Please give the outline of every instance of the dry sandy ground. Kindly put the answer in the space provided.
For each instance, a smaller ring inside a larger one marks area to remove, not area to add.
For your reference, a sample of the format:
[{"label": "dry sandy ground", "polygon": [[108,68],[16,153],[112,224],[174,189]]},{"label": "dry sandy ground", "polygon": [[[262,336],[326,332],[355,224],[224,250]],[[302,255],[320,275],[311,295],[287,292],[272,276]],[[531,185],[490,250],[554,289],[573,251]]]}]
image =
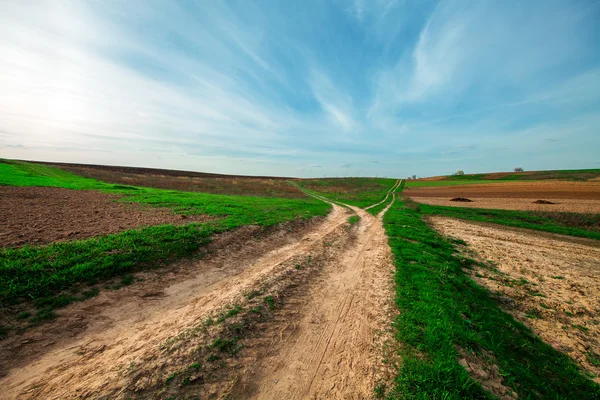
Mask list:
[{"label": "dry sandy ground", "polygon": [[[164,398],[169,394],[165,384],[167,377],[189,365],[194,354],[208,349],[218,327],[205,330],[198,329],[208,318],[248,299],[248,294],[260,290],[282,299],[282,305],[243,341],[245,346],[235,358],[224,360],[208,374],[190,377],[189,385],[174,388],[179,393],[198,394],[202,398],[220,398],[234,392],[234,397],[275,398],[363,398],[372,395],[379,372],[378,349],[384,329],[393,296],[389,250],[381,221],[362,210],[354,210],[362,217],[358,227],[351,228],[347,221],[350,212],[335,205],[333,212],[317,226],[294,233],[283,230],[262,238],[252,238],[252,227],[240,243],[235,236],[221,238],[222,243],[205,259],[180,263],[169,275],[153,272],[140,275],[144,280],[119,291],[103,291],[97,298],[62,309],[58,320],[29,331],[18,337],[0,342],[0,398],[11,399],[134,398]],[[306,268],[297,268],[301,260],[308,260]]]},{"label": "dry sandy ground", "polygon": [[22,187],[0,186],[0,243],[0,247],[14,247],[29,244],[44,244],[58,241],[73,240],[114,233],[124,230],[163,224],[182,224],[194,221],[206,221],[210,218],[206,216],[194,216],[185,218],[166,209],[152,208],[143,208],[137,205],[115,202],[119,197],[96,191],[71,190],[62,188],[42,187]]},{"label": "dry sandy ground", "polygon": [[[457,207],[474,208],[497,209],[511,210],[539,211],[546,212],[566,212],[589,213],[600,213],[600,200],[565,199],[544,197],[540,198],[489,198],[475,197],[468,195],[471,202],[456,202],[450,201],[451,197],[419,197],[409,196],[416,202],[425,204]],[[541,199],[546,200],[556,204],[535,204],[534,202]]]},{"label": "dry sandy ground", "polygon": [[289,322],[293,321],[293,328],[284,330],[281,335],[272,335],[266,354],[259,359],[253,373],[246,375],[234,389],[233,398],[270,399],[360,399],[373,397],[375,383],[382,378],[381,347],[384,339],[380,336],[391,311],[392,267],[387,239],[380,218],[375,218],[361,209],[352,208],[362,218],[356,243],[337,260],[325,266],[322,278],[304,293],[305,299],[297,308],[285,310]]},{"label": "dry sandy ground", "polygon": [[523,229],[506,228],[494,225],[468,222],[442,217],[430,217],[429,222],[442,234],[464,240],[469,245],[464,249],[471,256],[489,262],[487,267],[478,266],[469,272],[476,282],[498,296],[501,303],[512,315],[530,327],[546,342],[568,355],[586,370],[596,376],[595,381],[600,382],[600,243],[596,241],[528,231]]}]

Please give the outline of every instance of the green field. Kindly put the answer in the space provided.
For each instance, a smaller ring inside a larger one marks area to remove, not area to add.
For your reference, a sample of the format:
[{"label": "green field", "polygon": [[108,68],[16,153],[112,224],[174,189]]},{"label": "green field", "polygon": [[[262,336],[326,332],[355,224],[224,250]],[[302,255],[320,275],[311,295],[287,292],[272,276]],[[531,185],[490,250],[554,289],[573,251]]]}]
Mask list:
[{"label": "green field", "polygon": [[600,399],[600,387],[586,377],[570,358],[543,342],[526,327],[501,310],[486,290],[478,286],[463,270],[475,262],[457,254],[453,243],[432,230],[415,210],[405,208],[403,202],[396,202],[383,219],[396,264],[396,303],[399,311],[394,324],[399,353],[402,358],[392,387],[378,386],[378,394],[389,399],[408,398],[413,399],[455,399],[474,398],[491,399],[496,398],[474,380],[458,362],[460,355],[459,350],[497,365],[505,385],[518,394],[519,398],[538,399]]},{"label": "green field", "polygon": [[120,196],[118,201],[139,204],[143,206],[167,208],[178,214],[186,215],[201,214],[213,216],[216,220],[206,223],[194,223],[183,226],[164,225],[126,231],[116,234],[69,242],[56,243],[44,246],[29,246],[13,249],[8,248],[0,249],[0,307],[12,306],[23,303],[33,304],[36,310],[31,316],[32,321],[53,317],[53,308],[94,295],[98,289],[97,283],[111,278],[127,276],[133,272],[148,268],[155,268],[181,257],[193,254],[210,241],[212,234],[251,224],[266,227],[289,221],[326,215],[332,206],[312,198],[299,199],[220,195],[115,185],[77,176],[53,167],[22,162],[0,162],[0,185],[27,186],[49,186],[80,190],[96,190]]},{"label": "green field", "polygon": [[333,201],[340,202],[354,206],[364,208],[376,203],[384,199],[388,191],[393,187],[397,180],[384,178],[325,178],[321,179],[303,179],[294,182],[308,191],[314,192]]}]

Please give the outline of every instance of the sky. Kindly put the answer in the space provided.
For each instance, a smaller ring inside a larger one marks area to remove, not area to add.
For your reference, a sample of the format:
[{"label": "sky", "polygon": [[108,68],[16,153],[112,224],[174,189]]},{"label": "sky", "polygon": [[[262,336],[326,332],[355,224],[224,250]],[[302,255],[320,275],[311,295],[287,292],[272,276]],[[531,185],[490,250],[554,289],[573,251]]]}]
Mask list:
[{"label": "sky", "polygon": [[0,2],[0,158],[152,167],[235,174],[309,177],[332,176],[382,176],[393,177],[446,175],[462,169],[466,173],[508,171],[520,166],[526,170],[600,168],[600,0],[502,0],[433,1],[429,0],[274,0],[250,1],[84,0],[5,0]]}]

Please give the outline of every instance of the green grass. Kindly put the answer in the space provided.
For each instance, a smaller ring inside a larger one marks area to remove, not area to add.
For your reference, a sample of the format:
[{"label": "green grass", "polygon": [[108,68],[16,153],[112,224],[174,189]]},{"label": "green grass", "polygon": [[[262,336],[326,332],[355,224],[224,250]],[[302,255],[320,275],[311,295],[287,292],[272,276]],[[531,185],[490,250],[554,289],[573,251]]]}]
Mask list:
[{"label": "green grass", "polygon": [[585,399],[600,398],[600,387],[585,377],[572,360],[542,341],[526,327],[501,310],[486,290],[480,287],[462,271],[474,262],[457,255],[453,243],[437,234],[421,219],[421,215],[414,210],[404,208],[404,204],[399,201],[394,204],[384,217],[384,223],[395,259],[396,269],[395,283],[397,304],[399,311],[394,323],[395,334],[402,359],[393,387],[387,394],[388,398],[434,399],[495,398],[475,381],[458,362],[460,348],[478,355],[492,354],[506,386],[512,388],[521,398],[540,399],[544,398]]},{"label": "green grass", "polygon": [[107,191],[118,190],[123,185],[113,185],[87,178],[81,177],[54,167],[39,164],[17,161],[0,160],[0,186],[35,186],[58,187],[73,189],[95,189]]},{"label": "green grass", "polygon": [[396,179],[378,178],[324,178],[322,179],[304,179],[295,181],[299,186],[333,201],[339,202],[363,208],[376,203],[384,199],[388,191],[395,185]]},{"label": "green grass", "polygon": [[551,213],[531,211],[504,210],[488,209],[467,208],[418,204],[418,208],[422,214],[431,215],[438,215],[475,221],[493,223],[508,226],[523,228],[560,234],[593,239],[600,240],[600,230],[597,229],[600,224],[600,216],[596,214],[560,213]]},{"label": "green grass", "polygon": [[354,225],[359,222],[360,218],[359,216],[355,215],[348,217],[348,221],[350,225]]},{"label": "green grass", "polygon": [[82,298],[79,294],[68,293],[63,299],[60,294],[83,284],[92,284],[115,277],[123,277],[123,286],[132,283],[131,273],[142,269],[160,266],[175,259],[190,255],[210,241],[210,237],[215,233],[251,224],[267,227],[283,222],[325,215],[329,212],[331,206],[315,199],[268,198],[244,196],[232,196],[113,185],[77,176],[53,167],[22,162],[0,163],[0,185],[33,186],[51,186],[82,190],[93,189],[119,195],[121,201],[152,207],[165,207],[183,215],[202,214],[217,217],[214,221],[202,224],[194,223],[182,226],[165,225],[126,231],[116,234],[76,241],[56,243],[45,246],[27,246],[15,249],[5,248],[0,250],[0,306],[49,299],[43,306],[38,307],[44,320],[52,316],[49,310]]}]

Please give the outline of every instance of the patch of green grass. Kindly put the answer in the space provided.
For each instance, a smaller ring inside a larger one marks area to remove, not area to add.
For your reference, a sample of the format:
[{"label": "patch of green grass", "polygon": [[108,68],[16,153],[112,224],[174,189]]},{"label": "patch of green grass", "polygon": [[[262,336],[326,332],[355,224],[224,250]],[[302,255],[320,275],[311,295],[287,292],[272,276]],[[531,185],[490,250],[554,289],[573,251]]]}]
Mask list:
[{"label": "patch of green grass", "polygon": [[270,311],[274,310],[275,306],[275,300],[273,296],[266,296],[264,300],[268,307]]},{"label": "patch of green grass", "polygon": [[200,363],[194,363],[187,367],[188,371],[198,371],[202,368],[202,364]]},{"label": "patch of green grass", "polygon": [[477,383],[458,362],[460,349],[477,354],[492,354],[503,378],[503,384],[515,391],[520,397],[533,399],[554,398],[594,399],[600,397],[600,386],[589,380],[571,359],[542,341],[525,326],[500,309],[496,302],[486,290],[476,284],[463,270],[464,261],[457,256],[454,244],[431,229],[416,211],[404,208],[401,201],[392,206],[383,219],[395,259],[396,269],[396,303],[400,311],[394,322],[395,334],[403,360],[387,398],[453,399],[472,398],[495,398]]},{"label": "patch of green grass", "polygon": [[535,309],[531,309],[527,311],[526,316],[528,318],[533,319],[537,319],[542,318],[542,314],[539,310]]},{"label": "patch of green grass", "polygon": [[238,341],[234,338],[230,339],[216,338],[210,346],[212,348],[219,350],[220,352],[227,353],[232,355],[236,353],[239,349]]},{"label": "patch of green grass", "polygon": [[39,323],[43,321],[46,321],[51,320],[57,317],[56,312],[55,314],[54,308],[50,307],[45,307],[36,312],[36,314],[29,320],[34,324]]},{"label": "patch of green grass", "polygon": [[240,313],[243,309],[240,305],[236,305],[230,309],[218,318],[217,321],[219,323],[223,322],[228,319]]},{"label": "patch of green grass", "polygon": [[96,189],[98,190],[111,188],[113,185],[108,184],[91,179],[78,176],[57,168],[39,164],[17,161],[5,161],[0,163],[0,185],[11,186],[35,186],[58,187],[73,189]]},{"label": "patch of green grass", "polygon": [[28,318],[32,315],[32,313],[28,311],[23,311],[25,312],[22,312],[17,315],[17,319],[20,320],[24,320]]},{"label": "patch of green grass", "polygon": [[359,222],[360,218],[358,215],[353,215],[348,218],[348,222],[350,225],[354,225]]},{"label": "patch of green grass", "polygon": [[10,328],[7,326],[0,325],[0,340],[2,340],[7,337],[8,333],[10,332]]},{"label": "patch of green grass", "polygon": [[167,378],[165,380],[165,385],[168,385],[179,373],[177,372],[175,372],[167,376]]},{"label": "patch of green grass", "polygon": [[[493,209],[487,209],[467,208],[418,204],[418,209],[422,214],[431,215],[438,215],[462,219],[485,222],[509,226],[549,232],[554,233],[600,240],[600,231],[596,231],[587,229],[588,225],[582,227],[570,226],[553,217],[547,213],[542,213],[531,211],[501,210]],[[576,214],[574,213],[565,213],[568,214]]]},{"label": "patch of green grass", "polygon": [[588,362],[592,365],[596,367],[599,367],[600,365],[600,356],[592,351],[588,351],[587,353],[586,351],[586,358]]},{"label": "patch of green grass", "polygon": [[132,284],[134,280],[134,276],[130,274],[122,278],[120,283],[125,286],[131,285]]},{"label": "patch of green grass", "polygon": [[262,294],[262,290],[251,290],[246,296],[248,300],[250,300]]},{"label": "patch of green grass", "polygon": [[589,328],[585,327],[586,326],[576,324],[572,324],[572,327],[582,332],[587,333],[589,330]]},{"label": "patch of green grass", "polygon": [[397,180],[384,178],[324,178],[322,179],[304,179],[295,181],[296,184],[303,188],[316,193],[333,201],[339,202],[363,208],[376,203],[384,199],[388,191],[393,187]]}]

